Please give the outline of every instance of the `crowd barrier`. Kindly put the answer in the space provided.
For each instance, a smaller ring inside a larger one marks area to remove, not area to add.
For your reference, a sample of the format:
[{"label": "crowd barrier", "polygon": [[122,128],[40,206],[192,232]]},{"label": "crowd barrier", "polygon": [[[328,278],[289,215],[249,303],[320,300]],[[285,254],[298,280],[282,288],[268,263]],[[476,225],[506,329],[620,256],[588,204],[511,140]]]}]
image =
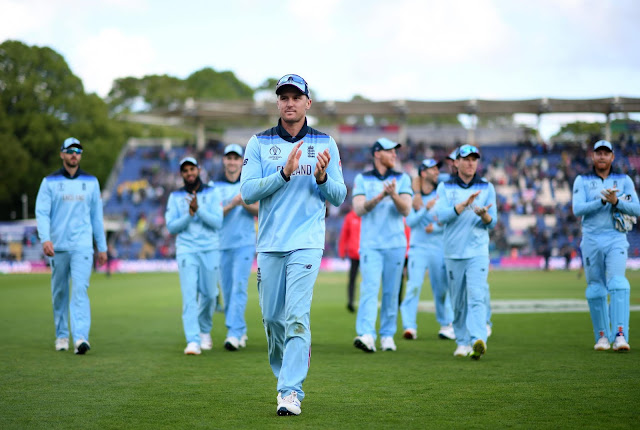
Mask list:
[{"label": "crowd barrier", "polygon": [[[111,260],[109,269],[106,265],[99,266],[96,270],[101,273],[109,272],[114,273],[174,272],[178,272],[177,260]],[[542,270],[546,267],[544,257],[530,256],[532,257],[504,257],[491,259],[491,270]],[[46,261],[17,262],[13,261],[0,261],[0,274],[50,273],[50,269]],[[320,271],[329,272],[346,272],[349,268],[349,260],[336,258],[322,258]],[[549,262],[549,270],[566,270],[566,259],[559,257],[550,257]],[[634,270],[640,270],[640,258],[629,258],[627,262],[627,269]],[[574,270],[581,268],[581,262],[579,258],[572,258],[569,264],[569,269]],[[255,260],[252,269],[256,270],[257,266]]]}]

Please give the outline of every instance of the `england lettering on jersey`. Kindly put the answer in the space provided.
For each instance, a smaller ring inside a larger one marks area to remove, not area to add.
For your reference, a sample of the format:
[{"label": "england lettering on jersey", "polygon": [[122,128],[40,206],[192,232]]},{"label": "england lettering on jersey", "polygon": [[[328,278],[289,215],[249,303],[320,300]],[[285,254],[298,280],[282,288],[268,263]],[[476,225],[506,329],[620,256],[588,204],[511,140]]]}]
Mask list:
[{"label": "england lettering on jersey", "polygon": [[[338,207],[347,195],[340,165],[340,155],[335,141],[328,135],[309,127],[305,124],[299,137],[284,140],[280,126],[269,129],[252,137],[246,147],[241,178],[241,194],[247,204],[260,201],[257,252],[284,252],[299,249],[324,248],[325,234],[325,200]],[[303,141],[298,167],[286,182],[281,172],[291,151],[301,137]],[[317,185],[314,174],[317,161],[317,154],[328,149],[331,159],[327,168],[327,182]]]}]

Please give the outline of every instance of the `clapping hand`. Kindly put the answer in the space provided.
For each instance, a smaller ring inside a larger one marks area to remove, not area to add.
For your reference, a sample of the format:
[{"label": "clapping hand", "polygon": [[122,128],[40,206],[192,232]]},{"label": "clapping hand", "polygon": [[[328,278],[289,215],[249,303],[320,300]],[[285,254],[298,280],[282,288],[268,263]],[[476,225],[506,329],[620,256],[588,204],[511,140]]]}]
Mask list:
[{"label": "clapping hand", "polygon": [[299,163],[300,157],[301,159],[302,151],[298,148],[303,144],[303,140],[301,140],[296,144],[295,144],[288,156],[286,163],[283,169],[284,174],[289,177],[298,169]]},{"label": "clapping hand", "polygon": [[436,194],[436,197],[428,202],[426,205],[426,209],[429,210],[431,210],[437,202],[437,201],[439,197]]},{"label": "clapping hand", "polygon": [[193,191],[192,194],[189,205],[189,213],[192,217],[193,216],[195,215],[198,209],[198,202],[196,192],[197,191]]},{"label": "clapping hand", "polygon": [[317,161],[314,173],[315,178],[317,183],[322,183],[326,181],[326,174],[327,176],[326,170],[329,164],[330,158],[330,154],[328,149],[326,149],[318,154],[317,157],[318,161]]},{"label": "clapping hand", "polygon": [[387,195],[392,196],[396,194],[396,180],[395,178],[390,181],[385,181],[383,185],[383,190],[384,195]]},{"label": "clapping hand", "polygon": [[617,192],[620,191],[616,188],[612,188],[610,189],[604,189],[601,191],[602,197],[603,202],[608,202],[612,204],[612,205],[616,205],[618,201]]},{"label": "clapping hand", "polygon": [[477,215],[481,217],[485,216],[487,214],[488,210],[488,209],[493,205],[491,204],[488,205],[484,207],[480,206],[474,206],[473,209],[476,214]]}]

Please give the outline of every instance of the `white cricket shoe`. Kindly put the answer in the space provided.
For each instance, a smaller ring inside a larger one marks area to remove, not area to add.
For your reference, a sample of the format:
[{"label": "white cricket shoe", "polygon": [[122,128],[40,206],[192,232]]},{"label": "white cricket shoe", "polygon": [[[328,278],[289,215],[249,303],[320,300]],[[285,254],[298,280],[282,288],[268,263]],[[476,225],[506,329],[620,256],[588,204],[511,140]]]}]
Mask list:
[{"label": "white cricket shoe", "polygon": [[245,334],[243,334],[239,340],[239,346],[240,348],[244,348],[246,347],[246,343],[248,339],[248,336]]},{"label": "white cricket shoe", "polygon": [[396,351],[396,345],[393,338],[391,337],[381,337],[380,342],[382,352],[383,351]]},{"label": "white cricket shoe", "polygon": [[455,340],[456,338],[454,330],[451,323],[450,325],[442,326],[440,327],[438,334],[441,339],[444,339]]},{"label": "white cricket shoe", "polygon": [[280,393],[278,393],[277,400],[277,415],[280,416],[299,415],[301,412],[301,403],[297,396],[297,391],[292,391],[291,393],[283,398]]},{"label": "white cricket shoe", "polygon": [[485,354],[487,348],[485,342],[481,339],[479,339],[474,342],[472,349],[471,358],[475,360],[479,360],[481,356]]},{"label": "white cricket shoe", "polygon": [[86,352],[90,350],[90,344],[85,340],[81,339],[76,341],[75,340],[74,349],[74,353],[78,355],[82,355],[86,353]]},{"label": "white cricket shoe", "polygon": [[199,344],[195,342],[189,342],[186,347],[184,351],[185,356],[186,355],[200,355],[201,353],[201,348]]},{"label": "white cricket shoe", "polygon": [[234,337],[227,337],[224,342],[224,348],[230,351],[235,351],[239,348],[240,344],[240,342],[238,338]]},{"label": "white cricket shoe", "polygon": [[210,333],[200,333],[200,346],[202,350],[212,350],[213,345],[212,343],[212,339]]},{"label": "white cricket shoe", "polygon": [[67,338],[57,338],[55,341],[55,347],[56,351],[65,351],[69,349],[69,339]]},{"label": "white cricket shoe", "polygon": [[605,336],[601,336],[598,340],[594,346],[594,350],[600,351],[609,350],[611,346],[610,345],[608,338]]},{"label": "white cricket shoe", "polygon": [[404,329],[403,336],[404,339],[413,340],[417,339],[417,330],[412,328],[409,328],[405,330]]},{"label": "white cricket shoe", "polygon": [[488,324],[486,324],[487,333],[487,337],[490,337],[492,333],[492,326]]},{"label": "white cricket shoe", "polygon": [[472,352],[472,350],[471,346],[467,345],[458,345],[456,349],[453,354],[456,357],[465,357],[469,356]]},{"label": "white cricket shoe", "polygon": [[616,351],[628,351],[630,350],[630,346],[623,335],[622,334],[617,334],[613,343],[613,350]]},{"label": "white cricket shoe", "polygon": [[357,336],[354,340],[354,346],[366,352],[376,352],[375,343],[373,336],[369,334],[366,334],[361,336]]}]

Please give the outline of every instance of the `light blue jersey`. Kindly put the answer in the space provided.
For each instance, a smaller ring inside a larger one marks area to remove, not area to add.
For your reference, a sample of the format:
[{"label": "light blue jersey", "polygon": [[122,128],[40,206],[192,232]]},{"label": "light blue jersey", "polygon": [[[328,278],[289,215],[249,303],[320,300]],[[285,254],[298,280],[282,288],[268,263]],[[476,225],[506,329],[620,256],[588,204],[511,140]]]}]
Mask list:
[{"label": "light blue jersey", "polygon": [[182,317],[185,336],[187,343],[201,343],[201,334],[209,334],[212,328],[213,304],[217,296],[217,286],[219,275],[220,254],[219,249],[219,234],[223,221],[223,209],[218,188],[202,185],[196,194],[198,201],[198,210],[192,217],[189,213],[189,207],[192,196],[185,187],[170,194],[165,215],[166,226],[171,234],[176,234],[176,257],[178,264],[183,304]]},{"label": "light blue jersey", "polygon": [[[449,181],[439,184],[437,188],[438,202],[434,208],[439,222],[445,225],[444,234],[444,246],[445,258],[458,259],[465,259],[480,256],[488,256],[489,242],[489,229],[493,229],[497,222],[496,195],[493,185],[485,180],[475,176],[469,184],[465,184],[456,174]],[[474,201],[474,205],[484,207],[491,204],[488,212],[492,219],[489,224],[484,224],[480,217],[475,214],[471,206],[458,215],[455,210],[455,205],[465,201],[469,196],[477,191],[481,191]]]},{"label": "light blue jersey", "polygon": [[[437,188],[438,201],[434,207],[438,221],[444,225],[444,251],[450,297],[454,313],[453,326],[456,338],[456,343],[460,346],[469,346],[480,340],[486,342],[488,334],[487,329],[487,319],[489,311],[489,287],[487,280],[489,265],[489,230],[497,224],[496,194],[493,185],[484,179],[474,175],[469,183],[465,184],[458,175],[454,175],[446,182],[440,183]],[[485,207],[492,204],[488,211],[492,221],[486,225],[474,211],[472,206]],[[470,195],[480,190],[473,203],[460,214],[456,212],[455,205],[466,201]]]},{"label": "light blue jersey", "polygon": [[[71,177],[64,167],[60,170],[44,178],[41,184],[36,201],[36,214],[39,238],[43,243],[51,240],[55,253],[50,259],[52,274],[51,281],[52,299],[56,338],[68,338],[71,329],[71,335],[76,343],[89,340],[91,317],[88,289],[93,262],[93,240],[99,252],[107,252],[107,247],[103,224],[103,210],[98,180],[80,169]],[[72,287],[70,292],[70,280]]]},{"label": "light blue jersey", "polygon": [[621,212],[629,215],[640,216],[640,206],[635,188],[630,177],[624,174],[612,173],[604,180],[594,173],[577,176],[573,186],[573,211],[576,216],[582,216],[582,236],[601,235],[614,238],[626,236],[626,233],[617,231],[614,226],[613,213],[614,207],[609,203],[603,204],[601,190],[615,188],[619,190],[617,194],[619,198],[618,203],[615,208]]},{"label": "light blue jersey", "polygon": [[[443,245],[443,234],[444,230],[437,220],[433,206],[430,211],[426,209],[426,204],[437,197],[436,189],[427,195],[422,195],[423,206],[420,210],[416,211],[412,208],[410,213],[406,218],[407,225],[411,228],[410,247],[414,247],[431,249],[442,253]],[[427,233],[425,229],[431,223],[434,229],[431,233]]]},{"label": "light blue jersey", "polygon": [[[633,216],[640,216],[640,206],[632,180],[626,175],[611,172],[604,180],[594,172],[577,176],[573,186],[573,211],[576,216],[582,216],[582,240],[580,245],[587,284],[585,295],[589,305],[595,341],[605,337],[607,344],[613,341],[618,334],[629,339],[629,309],[630,285],[625,276],[626,264],[629,244],[625,233],[615,229],[613,214],[614,210]],[[618,202],[615,208],[608,202],[603,204],[601,190],[618,188]]]},{"label": "light blue jersey", "polygon": [[[429,277],[434,300],[436,319],[441,327],[447,326],[453,321],[453,313],[450,300],[447,294],[448,289],[443,251],[443,227],[437,223],[434,208],[426,210],[426,204],[436,198],[437,194],[435,188],[431,193],[421,196],[424,207],[417,211],[412,208],[411,212],[406,219],[407,225],[411,228],[410,245],[408,256],[408,277],[406,293],[400,308],[404,330],[411,329],[417,330],[417,310],[425,273],[428,269]],[[433,227],[432,233],[427,233],[425,229],[431,223]]]},{"label": "light blue jersey", "polygon": [[[333,138],[308,126],[306,121],[297,136],[291,136],[280,123],[275,127],[253,136],[246,147],[241,179],[241,196],[248,205],[259,200],[258,255],[257,285],[267,341],[270,366],[278,381],[277,389],[283,399],[295,391],[299,400],[304,399],[303,383],[307,375],[311,354],[310,311],[313,289],[320,266],[324,247],[326,202],[339,206],[344,201],[346,194],[338,148]],[[302,152],[297,169],[287,181],[282,172],[291,151],[299,140],[305,141],[299,148]],[[314,173],[317,162],[317,154],[329,149],[331,159],[326,169],[326,182],[317,185]]]},{"label": "light blue jersey", "polygon": [[[241,179],[241,196],[248,205],[260,200],[257,252],[279,252],[310,248],[324,249],[326,201],[336,206],[340,205],[346,197],[346,189],[342,173],[340,157],[334,138],[305,125],[307,131],[303,138],[304,142],[300,149],[302,153],[298,168],[286,182],[281,172],[295,143],[284,139],[277,132],[278,126],[253,136],[246,147]],[[326,170],[328,179],[323,184],[317,185],[314,172],[317,161],[317,154],[329,148],[331,160]]]},{"label": "light blue jersey", "polygon": [[44,178],[41,184],[36,201],[36,215],[39,238],[41,242],[52,241],[55,251],[93,250],[93,239],[99,252],[107,252],[107,247],[103,224],[103,210],[99,184],[96,177],[78,169],[75,176],[71,177],[66,170],[62,168],[55,173]]},{"label": "light blue jersey", "polygon": [[[403,215],[399,212],[390,196],[385,196],[372,210],[361,217],[360,249],[385,249],[402,247],[406,248],[406,236],[404,232]],[[375,168],[371,170],[357,175],[354,182],[353,196],[364,195],[367,202],[382,192],[386,181],[396,180],[396,189],[399,194],[406,194],[413,195],[410,178],[407,174],[389,169],[383,176]]]},{"label": "light blue jersey", "polygon": [[[256,237],[254,216],[243,207],[239,205],[230,210],[224,217],[222,228],[220,231],[220,249],[224,250],[244,247],[249,246],[255,246],[256,242]],[[219,191],[223,207],[230,203],[233,198],[240,193],[240,180],[233,182],[229,182],[225,177],[214,182],[210,182],[210,185],[214,185]]]},{"label": "light blue jersey", "polygon": [[190,195],[185,188],[172,192],[169,196],[165,217],[167,228],[171,234],[176,234],[176,254],[193,253],[219,249],[220,244],[219,233],[223,223],[223,209],[218,189],[204,184],[197,194],[199,209],[193,217],[189,213],[189,203]]}]

